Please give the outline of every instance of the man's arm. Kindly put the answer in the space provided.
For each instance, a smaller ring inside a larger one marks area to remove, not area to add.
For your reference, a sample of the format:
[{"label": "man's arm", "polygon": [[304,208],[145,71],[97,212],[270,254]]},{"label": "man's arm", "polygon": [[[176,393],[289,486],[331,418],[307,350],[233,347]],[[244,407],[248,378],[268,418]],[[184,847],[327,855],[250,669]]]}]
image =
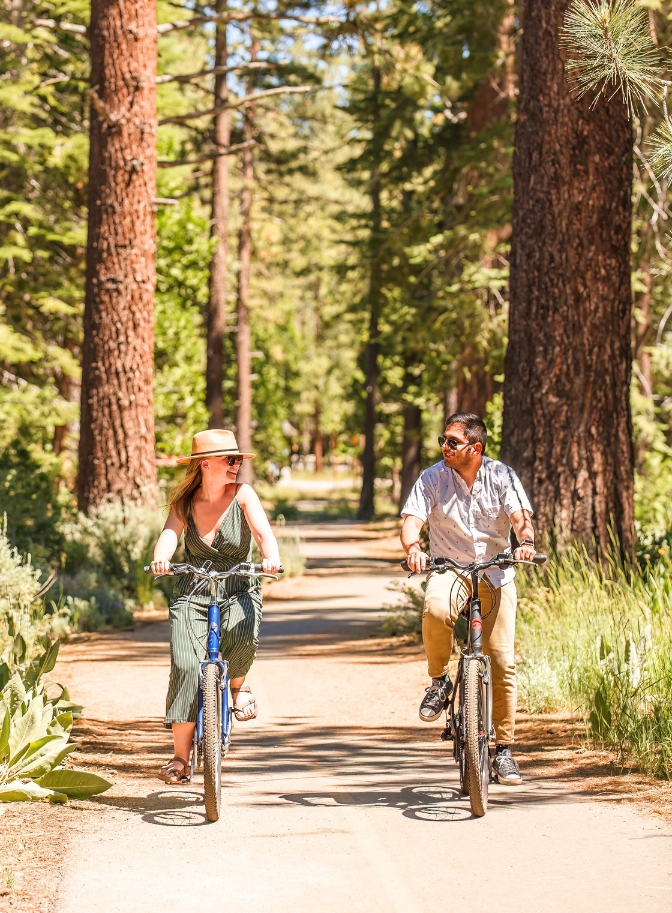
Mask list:
[{"label": "man's arm", "polygon": [[531,520],[531,513],[527,510],[523,509],[514,511],[509,518],[518,542],[522,544],[514,551],[514,558],[521,560],[532,560],[536,553],[534,545],[534,529]]},{"label": "man's arm", "polygon": [[426,569],[429,563],[427,555],[422,550],[419,541],[419,536],[425,521],[415,516],[409,514],[404,517],[401,534],[401,543],[407,556],[407,562],[411,571],[418,573]]}]

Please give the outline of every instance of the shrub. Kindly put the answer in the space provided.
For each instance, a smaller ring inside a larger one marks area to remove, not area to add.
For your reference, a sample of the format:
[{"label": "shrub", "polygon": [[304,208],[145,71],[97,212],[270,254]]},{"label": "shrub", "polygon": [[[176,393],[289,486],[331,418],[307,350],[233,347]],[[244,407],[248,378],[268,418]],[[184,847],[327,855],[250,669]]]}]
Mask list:
[{"label": "shrub", "polygon": [[385,635],[391,636],[412,635],[419,638],[422,631],[422,618],[424,602],[424,592],[426,588],[426,582],[422,583],[419,589],[407,583],[394,582],[387,590],[401,594],[401,600],[394,604],[388,604],[384,606],[386,613],[382,623],[382,630]]},{"label": "shrub", "polygon": [[[154,544],[160,533],[163,521],[159,512],[139,505],[123,505],[119,503],[106,503],[89,515],[79,514],[73,519],[65,521],[61,527],[65,542],[65,565],[62,590],[79,603],[71,605],[91,630],[99,620],[121,628],[132,624],[135,606],[153,603],[156,595],[154,579],[142,570],[151,560]],[[90,604],[86,610],[81,604],[82,600]]]},{"label": "shrub", "polygon": [[6,517],[0,530],[0,661],[12,668],[31,659],[42,647],[44,637],[59,635],[67,623],[66,613],[62,611],[46,613],[43,596],[49,588],[50,579],[42,580],[43,573],[32,565],[30,555],[22,556],[12,545],[7,536]]}]

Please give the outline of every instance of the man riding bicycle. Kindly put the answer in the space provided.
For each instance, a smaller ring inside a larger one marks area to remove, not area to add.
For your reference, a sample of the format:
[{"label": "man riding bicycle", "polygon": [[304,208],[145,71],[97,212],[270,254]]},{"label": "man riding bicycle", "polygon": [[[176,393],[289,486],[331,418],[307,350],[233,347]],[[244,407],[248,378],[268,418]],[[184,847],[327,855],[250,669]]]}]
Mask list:
[{"label": "man riding bicycle", "polygon": [[[535,553],[531,506],[518,478],[511,468],[485,456],[487,430],[482,418],[470,413],[455,413],[447,419],[443,436],[439,438],[443,459],[424,471],[415,484],[402,511],[403,522],[401,540],[410,570],[419,573],[428,567],[428,558],[420,546],[419,537],[425,521],[429,523],[430,553],[466,563],[489,559],[509,548],[509,533],[512,526],[519,544],[514,553],[516,560],[533,560]],[[496,754],[493,766],[499,783],[518,786],[522,781],[518,766],[511,753],[515,727],[516,695],[514,646],[517,595],[514,581],[515,569],[491,568],[484,573],[487,578],[478,589],[482,602],[483,646],[492,663],[493,720],[496,736]],[[420,706],[420,718],[427,723],[440,718],[452,691],[448,668],[453,642],[453,627],[466,596],[472,595],[470,579],[451,570],[428,575],[422,622],[423,640],[431,683]]]}]

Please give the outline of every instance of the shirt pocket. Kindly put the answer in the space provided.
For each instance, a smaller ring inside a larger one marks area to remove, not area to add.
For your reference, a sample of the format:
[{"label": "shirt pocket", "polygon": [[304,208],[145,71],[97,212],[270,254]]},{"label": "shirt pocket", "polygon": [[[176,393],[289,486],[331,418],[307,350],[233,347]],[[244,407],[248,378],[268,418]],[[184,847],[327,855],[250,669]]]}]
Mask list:
[{"label": "shirt pocket", "polygon": [[495,524],[502,511],[501,505],[495,505],[477,504],[474,508],[474,513],[476,518],[488,523]]}]

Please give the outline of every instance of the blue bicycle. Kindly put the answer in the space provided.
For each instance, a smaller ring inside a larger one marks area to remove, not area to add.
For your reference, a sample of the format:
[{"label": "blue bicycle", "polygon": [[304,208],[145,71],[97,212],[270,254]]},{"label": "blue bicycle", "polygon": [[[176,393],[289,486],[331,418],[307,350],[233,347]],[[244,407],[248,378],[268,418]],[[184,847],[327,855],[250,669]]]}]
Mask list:
[{"label": "blue bicycle", "polygon": [[[229,701],[228,662],[220,657],[220,627],[221,615],[216,593],[218,581],[232,576],[263,577],[278,579],[277,575],[265,573],[259,564],[241,563],[226,571],[217,571],[210,568],[208,563],[199,569],[185,563],[171,565],[172,575],[192,574],[198,581],[191,592],[192,596],[208,587],[210,592],[210,604],[208,609],[207,656],[201,664],[199,677],[197,718],[192,749],[189,775],[183,782],[192,782],[197,765],[203,764],[205,810],[207,820],[213,822],[219,820],[221,803],[221,762],[230,749],[233,718],[233,708]],[[145,572],[151,573],[151,567],[144,567]]]}]

